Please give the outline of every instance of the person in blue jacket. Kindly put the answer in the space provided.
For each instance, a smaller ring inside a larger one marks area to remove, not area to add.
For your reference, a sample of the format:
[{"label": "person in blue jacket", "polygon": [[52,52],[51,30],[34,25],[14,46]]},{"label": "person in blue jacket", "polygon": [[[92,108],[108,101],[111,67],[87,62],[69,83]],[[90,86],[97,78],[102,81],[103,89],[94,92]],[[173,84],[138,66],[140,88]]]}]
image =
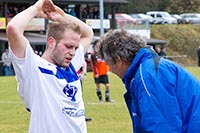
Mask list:
[{"label": "person in blue jacket", "polygon": [[126,92],[124,96],[132,121],[132,124],[134,133],[151,133],[200,133],[200,81],[182,67],[176,63],[158,56],[154,50],[147,46],[145,40],[141,37],[137,35],[131,34],[123,30],[111,30],[103,36],[100,42],[100,48],[99,52],[103,59],[104,58],[106,63],[110,66],[110,70],[119,77],[121,78],[126,88]]}]

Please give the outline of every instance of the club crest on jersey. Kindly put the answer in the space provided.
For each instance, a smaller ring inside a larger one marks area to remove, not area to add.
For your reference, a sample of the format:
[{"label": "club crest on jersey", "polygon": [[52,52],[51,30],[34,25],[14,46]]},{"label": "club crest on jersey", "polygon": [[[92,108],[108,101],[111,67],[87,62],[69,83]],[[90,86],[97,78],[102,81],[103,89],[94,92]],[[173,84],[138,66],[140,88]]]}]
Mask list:
[{"label": "club crest on jersey", "polygon": [[76,101],[75,96],[77,92],[77,90],[78,90],[76,86],[74,86],[67,84],[63,89],[64,94],[68,97],[71,98],[71,101],[74,102]]}]

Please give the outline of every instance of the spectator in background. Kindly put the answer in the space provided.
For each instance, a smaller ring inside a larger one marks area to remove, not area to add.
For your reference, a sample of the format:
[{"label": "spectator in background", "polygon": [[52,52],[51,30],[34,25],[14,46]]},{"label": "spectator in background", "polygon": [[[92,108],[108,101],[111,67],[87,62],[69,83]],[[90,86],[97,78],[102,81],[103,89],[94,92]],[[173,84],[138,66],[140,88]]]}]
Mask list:
[{"label": "spectator in background", "polygon": [[99,8],[97,7],[95,8],[94,17],[95,19],[99,19]]},{"label": "spectator in background", "polygon": [[11,56],[8,50],[9,49],[5,49],[5,53],[4,51],[1,58],[2,58],[2,59],[4,70],[5,76],[12,76],[13,74],[12,65]]},{"label": "spectator in background", "polygon": [[162,57],[166,56],[166,55],[165,51],[163,47],[159,48],[161,47],[157,47],[155,50],[159,56],[164,56]]},{"label": "spectator in background", "polygon": [[87,9],[85,8],[83,8],[81,13],[82,17],[81,15],[82,18],[87,18]]},{"label": "spectator in background", "polygon": [[97,52],[99,48],[99,40],[95,40],[93,47],[94,50],[92,54],[91,52],[90,60],[91,66],[93,73],[93,75],[96,87],[96,91],[98,98],[100,102],[103,102],[101,90],[100,85],[101,83],[105,85],[105,101],[108,102],[112,102],[112,100],[110,98],[110,86],[108,76],[109,71],[109,67],[105,62],[104,60],[100,58],[100,57],[97,53]]},{"label": "spectator in background", "polygon": [[111,71],[115,74],[120,78],[121,78],[126,88],[126,92],[124,96],[131,118],[134,131],[134,133],[178,133],[200,133],[200,84],[199,80],[186,70],[182,67],[174,62],[164,58],[160,58],[156,52],[152,49],[146,47],[146,43],[144,39],[140,36],[129,33],[124,30],[112,30],[106,33],[100,42],[100,50],[99,52],[101,56],[109,66]]},{"label": "spectator in background", "polygon": [[11,17],[11,19],[14,15],[14,8],[11,6],[9,6],[7,12],[7,17]]},{"label": "spectator in background", "polygon": [[159,54],[159,56],[164,56],[164,58],[167,54],[166,53],[166,48],[167,47],[161,46]]},{"label": "spectator in background", "polygon": [[76,8],[72,8],[69,14],[75,17],[77,17],[77,15],[75,9]]},{"label": "spectator in background", "polygon": [[200,67],[200,46],[199,46],[197,51],[198,63],[198,67]]},{"label": "spectator in background", "polygon": [[18,14],[19,12],[18,6],[17,8],[16,6],[13,8],[14,12],[14,16]]}]

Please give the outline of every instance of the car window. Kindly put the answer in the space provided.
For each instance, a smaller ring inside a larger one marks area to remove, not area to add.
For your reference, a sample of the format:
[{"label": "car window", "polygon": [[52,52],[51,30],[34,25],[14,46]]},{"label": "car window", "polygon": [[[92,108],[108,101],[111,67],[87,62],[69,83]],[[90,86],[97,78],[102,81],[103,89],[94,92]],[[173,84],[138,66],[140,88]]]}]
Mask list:
[{"label": "car window", "polygon": [[154,14],[150,14],[150,16],[154,18],[155,15]]},{"label": "car window", "polygon": [[156,14],[158,15],[156,16],[161,18],[162,17],[161,14]]},{"label": "car window", "polygon": [[164,12],[162,14],[163,17],[171,17],[168,13]]}]

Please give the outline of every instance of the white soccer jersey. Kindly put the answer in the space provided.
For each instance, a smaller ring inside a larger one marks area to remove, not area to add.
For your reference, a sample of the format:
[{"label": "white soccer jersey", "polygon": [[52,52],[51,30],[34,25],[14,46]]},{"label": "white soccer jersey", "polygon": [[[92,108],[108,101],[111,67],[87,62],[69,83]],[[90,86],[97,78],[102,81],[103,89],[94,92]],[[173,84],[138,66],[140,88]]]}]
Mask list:
[{"label": "white soccer jersey", "polygon": [[[15,56],[11,50],[12,55],[13,59],[13,64],[17,79],[18,83],[18,91],[20,96],[23,100],[25,104],[26,108],[30,109],[30,122],[29,133],[86,133],[87,131],[85,119],[85,111],[82,97],[82,93],[80,81],[75,69],[71,64],[67,69],[63,69],[52,64],[43,59],[35,54],[28,41],[28,44],[26,50],[26,55],[24,59],[20,59]],[[75,60],[76,64],[78,64],[79,60]],[[77,56],[78,52],[74,55]],[[83,50],[83,47],[80,48]]]},{"label": "white soccer jersey", "polygon": [[77,70],[78,71],[81,67],[86,65],[85,58],[84,57],[84,53],[83,48],[80,44],[80,49],[79,47],[76,51],[76,57],[75,55],[71,62],[73,65],[76,71]]}]

